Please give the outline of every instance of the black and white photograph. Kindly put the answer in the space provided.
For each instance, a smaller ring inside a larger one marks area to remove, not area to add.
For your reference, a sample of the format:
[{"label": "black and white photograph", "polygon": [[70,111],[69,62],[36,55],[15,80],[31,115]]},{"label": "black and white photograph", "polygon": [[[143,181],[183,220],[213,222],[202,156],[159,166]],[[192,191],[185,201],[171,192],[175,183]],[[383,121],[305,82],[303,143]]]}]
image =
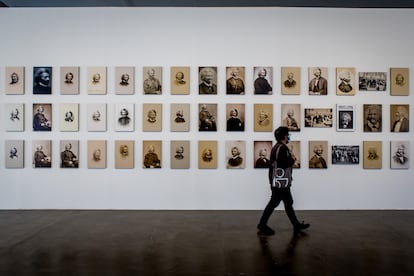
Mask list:
[{"label": "black and white photograph", "polygon": [[354,117],[355,109],[355,105],[349,105],[337,104],[336,108],[337,114],[336,119],[337,117],[337,131],[355,131],[355,115]]},{"label": "black and white photograph", "polygon": [[363,126],[363,131],[366,132],[382,132],[382,105],[380,104],[364,104],[363,107],[363,113],[364,111],[363,118],[364,123]]},{"label": "black and white photograph", "polygon": [[226,94],[231,95],[244,95],[245,93],[245,67],[240,66],[238,67],[226,67]]},{"label": "black and white photograph", "polygon": [[331,108],[305,108],[304,112],[305,126],[305,127],[322,128],[331,128],[333,125],[333,109]]},{"label": "black and white photograph", "polygon": [[209,67],[199,67],[198,70],[199,75],[198,78],[198,86],[199,94],[202,95],[217,95],[217,67],[215,66],[211,66]]},{"label": "black and white photograph", "polygon": [[225,147],[226,167],[229,169],[244,169],[245,167],[246,153],[246,148],[245,141],[226,141],[225,143]]},{"label": "black and white photograph", "polygon": [[61,140],[60,143],[60,168],[78,168],[79,166],[79,141],[77,140]]},{"label": "black and white photograph", "polygon": [[359,72],[359,90],[362,91],[386,91],[387,87],[387,73],[385,72]]},{"label": "black and white photograph", "polygon": [[50,140],[33,140],[32,143],[32,154],[33,158],[32,160],[33,168],[51,168],[52,164],[52,141]]},{"label": "black and white photograph", "polygon": [[114,122],[115,124],[115,131],[134,131],[134,127],[135,123],[134,118],[134,104],[132,103],[119,103],[115,104],[115,115],[114,117],[116,121]]},{"label": "black and white photograph", "polygon": [[5,70],[5,94],[14,95],[23,95],[25,92],[25,67],[19,66],[21,67],[6,67]]},{"label": "black and white photograph", "polygon": [[281,70],[281,94],[284,95],[300,95],[301,89],[301,68],[299,67],[282,67]]},{"label": "black and white photograph", "polygon": [[6,140],[5,143],[5,168],[13,169],[16,168],[24,168],[24,140]]},{"label": "black and white photograph", "polygon": [[390,120],[391,132],[409,132],[409,105],[407,104],[391,104],[390,107]]},{"label": "black and white photograph", "polygon": [[171,125],[170,127],[172,132],[188,132],[190,129],[190,104],[184,103],[179,103],[175,104],[175,103],[170,105],[170,119]]},{"label": "black and white photograph", "polygon": [[269,141],[261,141],[257,140],[255,141],[254,142],[254,155],[253,153],[254,158],[253,162],[254,166],[254,168],[261,169],[268,169],[270,165],[270,157],[272,146],[272,141],[268,140]]},{"label": "black and white photograph", "polygon": [[309,95],[327,95],[328,93],[328,68],[326,67],[309,67],[308,70],[308,75],[309,79],[308,86]]},{"label": "black and white photograph", "polygon": [[170,163],[171,169],[189,169],[190,167],[190,141],[184,140],[185,141],[179,140],[172,140],[170,143]]},{"label": "black and white photograph", "polygon": [[135,69],[132,65],[127,67],[115,67],[115,94],[120,95],[133,95],[135,92]]},{"label": "black and white photograph", "polygon": [[158,66],[149,67],[144,65],[143,70],[143,88],[144,94],[149,95],[161,95],[162,93],[162,67]]},{"label": "black and white photograph", "polygon": [[52,67],[48,66],[43,66],[45,67],[33,67],[33,94],[52,94]]},{"label": "black and white photograph", "polygon": [[79,76],[80,68],[78,67],[60,67],[60,93],[63,95],[74,95],[79,94],[80,79]]},{"label": "black and white photograph", "polygon": [[333,145],[331,149],[332,163],[332,164],[341,165],[354,165],[359,164],[359,145]]},{"label": "black and white photograph", "polygon": [[60,131],[79,131],[79,104],[75,103],[61,103],[60,106]]},{"label": "black and white photograph", "polygon": [[391,141],[390,144],[390,168],[393,169],[409,169],[410,167],[410,155],[409,157],[410,149],[410,141]]},{"label": "black and white photograph", "polygon": [[244,131],[245,129],[245,104],[226,104],[226,131]]},{"label": "black and white photograph", "polygon": [[52,104],[48,103],[34,103],[33,106],[33,131],[51,131],[52,129]]},{"label": "black and white photograph", "polygon": [[4,114],[4,120],[5,130],[8,131],[24,131],[25,113],[25,107],[24,103],[9,103],[5,105]]},{"label": "black and white photograph", "polygon": [[202,103],[204,104],[199,104],[199,114],[198,118],[199,122],[198,124],[199,128],[199,131],[217,131],[217,104],[206,104]]},{"label": "black and white photograph", "polygon": [[107,105],[104,103],[89,103],[91,104],[87,104],[87,130],[90,132],[102,132],[107,131]]},{"label": "black and white photograph", "polygon": [[255,66],[253,71],[254,77],[253,75],[254,81],[254,94],[261,95],[272,95],[273,93],[273,67],[269,66],[264,67],[260,66]]},{"label": "black and white photograph", "polygon": [[281,110],[282,126],[288,127],[289,131],[296,132],[300,131],[301,127],[301,105],[299,104],[282,104],[281,106]]}]

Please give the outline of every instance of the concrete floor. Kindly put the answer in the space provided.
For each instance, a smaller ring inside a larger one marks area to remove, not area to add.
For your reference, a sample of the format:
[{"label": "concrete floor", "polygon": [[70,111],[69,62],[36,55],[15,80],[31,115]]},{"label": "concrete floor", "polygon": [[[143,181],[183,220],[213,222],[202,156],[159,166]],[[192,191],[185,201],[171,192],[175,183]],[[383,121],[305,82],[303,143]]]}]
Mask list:
[{"label": "concrete floor", "polygon": [[276,235],[271,237],[259,237],[255,228],[262,211],[104,211],[52,210],[14,211],[2,210],[0,214],[0,275],[169,275],[343,275],[414,275],[414,211],[297,211],[298,218],[311,223],[311,228],[295,236],[283,211],[275,211],[269,223],[276,231]]}]

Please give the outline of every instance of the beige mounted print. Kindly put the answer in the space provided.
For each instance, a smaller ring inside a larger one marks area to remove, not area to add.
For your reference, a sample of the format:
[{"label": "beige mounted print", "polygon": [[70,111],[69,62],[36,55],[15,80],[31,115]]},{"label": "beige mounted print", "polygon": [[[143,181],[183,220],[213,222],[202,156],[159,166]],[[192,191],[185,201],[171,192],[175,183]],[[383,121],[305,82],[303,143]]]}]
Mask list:
[{"label": "beige mounted print", "polygon": [[198,141],[198,168],[201,169],[217,169],[218,160],[217,159],[217,141]]},{"label": "beige mounted print", "polygon": [[391,132],[409,132],[409,105],[407,104],[391,104],[390,107],[390,120]]},{"label": "beige mounted print", "polygon": [[300,87],[301,89],[300,83],[301,85],[301,68],[299,67],[282,67],[281,70],[281,94],[284,95],[300,95],[301,92]]},{"label": "beige mounted print", "polygon": [[24,131],[25,121],[25,107],[24,103],[9,103],[5,105],[4,114],[4,122],[5,130],[8,131]]},{"label": "beige mounted print", "polygon": [[363,168],[366,169],[381,169],[382,167],[382,141],[363,141]]},{"label": "beige mounted print", "polygon": [[107,93],[107,68],[103,66],[99,66],[101,67],[88,67],[87,70],[87,80],[88,94],[93,95],[102,95]]},{"label": "beige mounted print", "polygon": [[390,89],[390,94],[393,96],[408,96],[409,94],[409,68],[390,68],[390,80],[391,84]]},{"label": "beige mounted print", "polygon": [[309,141],[309,168],[312,169],[324,169],[328,168],[328,141]]},{"label": "beige mounted print", "polygon": [[225,144],[225,154],[226,168],[231,169],[243,169],[245,168],[246,158],[246,148],[245,141],[226,141]]},{"label": "beige mounted print", "polygon": [[160,132],[162,129],[162,104],[153,104],[147,103],[149,104],[143,104],[142,114],[143,126],[143,131],[146,132]]},{"label": "beige mounted print", "polygon": [[272,146],[272,141],[254,141],[254,168],[263,169],[268,169],[270,165],[270,157]]},{"label": "beige mounted print", "polygon": [[88,140],[87,143],[87,155],[88,161],[87,161],[89,170],[90,169],[105,169],[107,166],[106,162],[107,158],[107,144],[106,140]]},{"label": "beige mounted print", "polygon": [[118,169],[133,169],[134,167],[134,141],[130,140],[116,140],[115,143],[115,168]]},{"label": "beige mounted print", "polygon": [[25,67],[21,66],[17,66],[19,67],[6,67],[5,72],[5,94],[14,95],[23,95],[25,92]]},{"label": "beige mounted print", "polygon": [[79,131],[79,104],[75,103],[61,103],[60,106],[60,131]]},{"label": "beige mounted print", "polygon": [[254,131],[257,132],[269,132],[273,131],[273,104],[254,104]]},{"label": "beige mounted print", "polygon": [[158,66],[153,66],[155,67],[143,67],[143,88],[144,94],[149,95],[161,95],[162,93],[162,67]]},{"label": "beige mounted print", "polygon": [[226,94],[231,95],[244,95],[245,93],[245,67],[241,66],[237,66],[239,67],[226,67]]},{"label": "beige mounted print", "polygon": [[5,143],[5,168],[24,168],[24,140],[6,140]]},{"label": "beige mounted print", "polygon": [[105,103],[89,103],[91,104],[87,104],[87,127],[88,131],[93,132],[106,131],[107,129],[107,107]]},{"label": "beige mounted print", "polygon": [[32,160],[33,168],[51,168],[52,164],[52,141],[50,140],[33,140],[32,143]]},{"label": "beige mounted print", "polygon": [[328,93],[328,68],[326,67],[309,67],[308,70],[308,87],[309,95],[327,95]]},{"label": "beige mounted print", "polygon": [[135,92],[135,68],[131,66],[129,67],[115,67],[115,94],[120,95],[133,95]]},{"label": "beige mounted print", "polygon": [[171,141],[170,146],[170,161],[171,169],[189,169],[190,167],[190,141]]},{"label": "beige mounted print", "polygon": [[160,140],[144,140],[142,146],[143,158],[142,156],[143,164],[143,168],[156,169],[161,168],[162,166],[162,141]]},{"label": "beige mounted print", "polygon": [[79,140],[61,140],[60,143],[60,167],[63,168],[78,168],[79,166]]},{"label": "beige mounted print", "polygon": [[351,67],[339,67],[337,68],[336,69],[336,94],[339,95],[346,95],[351,96],[355,95],[356,89],[356,83],[355,81],[356,77],[355,68]]},{"label": "beige mounted print", "polygon": [[115,123],[114,121],[116,131],[134,131],[135,120],[133,119],[135,118],[134,113],[134,104],[132,103],[119,103],[115,104]]},{"label": "beige mounted print", "polygon": [[254,85],[253,83],[254,89],[254,94],[259,95],[272,95],[273,93],[273,68],[269,66],[264,67],[262,66],[255,66],[253,71]]},{"label": "beige mounted print", "polygon": [[171,67],[170,75],[171,83],[171,94],[174,95],[186,95],[190,94],[190,67],[186,66],[187,67]]},{"label": "beige mounted print", "polygon": [[183,104],[177,103],[179,104],[171,104],[170,107],[170,113],[171,131],[174,132],[188,132],[190,129],[190,104],[182,103]]},{"label": "beige mounted print", "polygon": [[293,131],[295,132],[300,131],[301,127],[301,105],[299,104],[282,104],[281,109],[282,126],[288,127],[289,131]]},{"label": "beige mounted print", "polygon": [[79,94],[79,87],[80,83],[79,72],[80,71],[79,67],[78,67],[72,66],[74,67],[60,67],[60,93],[63,95],[74,95]]}]

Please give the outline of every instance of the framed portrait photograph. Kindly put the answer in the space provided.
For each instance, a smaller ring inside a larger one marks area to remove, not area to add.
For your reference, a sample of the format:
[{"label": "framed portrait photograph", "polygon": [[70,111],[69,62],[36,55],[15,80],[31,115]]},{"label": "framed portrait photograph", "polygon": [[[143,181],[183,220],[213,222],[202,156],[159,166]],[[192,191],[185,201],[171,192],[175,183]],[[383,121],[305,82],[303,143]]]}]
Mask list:
[{"label": "framed portrait photograph", "polygon": [[351,67],[339,67],[337,68],[336,69],[336,94],[339,95],[346,95],[351,96],[355,95],[356,89],[355,81],[356,77],[355,72],[355,68]]},{"label": "framed portrait photograph", "polygon": [[229,95],[244,95],[245,93],[245,67],[241,66],[235,67],[226,66],[226,94]]},{"label": "framed portrait photograph", "polygon": [[339,104],[336,105],[337,117],[336,115],[337,121],[337,131],[341,132],[342,131],[355,131],[355,105]]},{"label": "framed portrait photograph", "polygon": [[116,140],[115,143],[115,168],[118,169],[133,169],[134,167],[134,141],[132,140]]},{"label": "framed portrait photograph", "polygon": [[409,105],[407,104],[391,104],[390,107],[390,120],[391,132],[409,132]]},{"label": "framed portrait photograph", "polygon": [[273,130],[273,104],[254,104],[254,131],[257,132],[272,132]]},{"label": "framed portrait photograph", "polygon": [[198,68],[198,86],[199,94],[202,95],[217,95],[217,67],[215,66],[203,66]]},{"label": "framed portrait photograph", "polygon": [[103,132],[107,130],[107,104],[103,103],[91,103],[87,104],[87,130],[90,132]]},{"label": "framed portrait photograph", "polygon": [[116,104],[115,105],[115,112],[114,116],[115,120],[114,125],[115,123],[115,131],[134,131],[135,122],[134,117],[135,119],[134,112],[134,104],[132,103],[118,103]]},{"label": "framed portrait photograph", "polygon": [[381,169],[382,167],[382,141],[363,141],[363,168],[366,169]]},{"label": "framed portrait photograph", "polygon": [[171,104],[170,107],[170,121],[171,125],[170,127],[172,132],[188,132],[190,129],[190,104],[183,103],[179,103],[177,104]]},{"label": "framed portrait photograph", "polygon": [[254,88],[254,94],[259,95],[272,95],[273,93],[273,67],[269,66],[256,66],[253,68]]},{"label": "framed portrait photograph", "polygon": [[154,66],[150,67],[146,66],[144,67],[143,68],[143,88],[144,94],[149,95],[161,95],[162,93],[162,67],[158,66]]},{"label": "framed portrait photograph", "polygon": [[203,103],[198,105],[199,111],[198,121],[199,131],[217,131],[217,104],[211,104],[213,103],[205,104]]},{"label": "framed portrait photograph", "polygon": [[287,127],[291,132],[295,132],[300,131],[301,127],[301,105],[299,104],[282,104],[281,107],[281,119],[282,117],[281,125]]},{"label": "framed portrait photograph", "polygon": [[217,157],[217,146],[218,142],[216,141],[205,141],[201,140],[199,141],[198,142],[198,168],[201,169],[217,169],[218,160]]},{"label": "framed portrait photograph", "polygon": [[51,168],[52,166],[52,141],[50,140],[33,140],[32,143],[32,160],[33,168]]},{"label": "framed portrait photograph", "polygon": [[155,104],[145,103],[147,104],[143,104],[143,113],[142,117],[143,121],[143,131],[148,132],[158,132],[162,130],[162,104],[154,103]]},{"label": "framed portrait photograph", "polygon": [[4,114],[4,120],[5,130],[8,131],[18,131],[16,132],[24,131],[25,121],[25,107],[24,103],[8,103],[5,105]]},{"label": "framed portrait photograph", "polygon": [[20,168],[24,168],[24,140],[6,140],[5,143],[5,168],[10,169]]},{"label": "framed portrait photograph", "polygon": [[293,169],[299,169],[301,166],[301,142],[299,141],[290,141],[287,145],[292,155],[293,155],[297,158],[292,166]]},{"label": "framed portrait photograph", "polygon": [[255,142],[254,140],[254,152],[253,154],[254,158],[253,162],[255,170],[256,169],[268,169],[270,165],[270,157],[272,146],[272,141],[260,141],[256,140]]},{"label": "framed portrait photograph", "polygon": [[409,94],[409,68],[390,68],[390,95],[393,96],[408,96]]},{"label": "framed portrait photograph", "polygon": [[9,66],[5,68],[5,80],[4,78],[5,86],[5,94],[14,95],[23,95],[25,92],[25,67],[21,66],[15,66],[13,67]]},{"label": "framed portrait photograph", "polygon": [[72,66],[74,67],[60,67],[60,93],[63,95],[74,95],[79,94],[80,78],[80,68],[78,67]]},{"label": "framed portrait photograph", "polygon": [[324,128],[331,128],[333,124],[333,109],[331,108],[304,108],[304,113],[305,127]]},{"label": "framed portrait photograph", "polygon": [[33,94],[52,94],[52,67],[48,66],[41,66],[37,67],[33,67]]},{"label": "framed portrait photograph", "polygon": [[226,104],[226,131],[244,131],[245,129],[245,104],[235,104],[229,103],[231,104]]},{"label": "framed portrait photograph", "polygon": [[79,104],[77,103],[61,103],[60,106],[60,131],[79,131]]},{"label": "framed portrait photograph", "polygon": [[310,169],[324,169],[328,168],[328,141],[309,141],[309,160],[308,164]]},{"label": "framed portrait photograph", "polygon": [[387,87],[387,73],[385,72],[359,72],[359,90],[362,91],[386,91]]},{"label": "framed portrait photograph", "polygon": [[243,169],[245,168],[246,158],[246,148],[245,141],[225,141],[225,154],[226,168],[229,169]]},{"label": "framed portrait photograph", "polygon": [[410,167],[410,159],[409,155],[410,151],[410,141],[391,141],[390,144],[390,168],[393,169],[409,169]]},{"label": "framed portrait photograph", "polygon": [[157,169],[162,168],[162,141],[160,140],[144,140],[142,146],[143,146],[142,150],[143,154],[143,168],[153,169]]},{"label": "framed portrait photograph", "polygon": [[97,67],[87,67],[87,88],[88,94],[93,95],[103,95],[107,93],[107,68],[104,66],[99,66]]},{"label": "framed portrait photograph", "polygon": [[105,140],[88,140],[87,143],[87,159],[88,157],[87,163],[88,169],[105,169],[107,166],[107,141]]},{"label": "framed portrait photograph", "polygon": [[364,124],[363,125],[363,131],[366,132],[382,132],[382,104],[364,104],[363,107],[363,120]]},{"label": "framed portrait photograph", "polygon": [[301,91],[300,89],[301,87],[301,67],[282,67],[281,70],[281,94],[284,95],[300,95]]},{"label": "framed portrait photograph", "polygon": [[354,165],[359,164],[359,145],[333,145],[331,149],[332,164],[337,165]]},{"label": "framed portrait photograph", "polygon": [[60,143],[60,168],[79,168],[79,140],[61,140]]},{"label": "framed portrait photograph", "polygon": [[190,141],[182,141],[172,140],[170,143],[170,163],[171,169],[189,169],[190,167]]},{"label": "framed portrait photograph", "polygon": [[131,66],[127,66],[123,67],[119,66],[115,67],[115,94],[120,95],[133,95],[135,92],[135,67]]},{"label": "framed portrait photograph", "polygon": [[48,103],[34,103],[33,106],[33,113],[32,111],[33,117],[33,131],[51,131],[52,129],[52,104]]},{"label": "framed portrait photograph", "polygon": [[178,67],[179,66],[177,66],[171,67],[170,71],[171,87],[171,94],[174,95],[186,95],[190,94],[190,67],[186,66]]},{"label": "framed portrait photograph", "polygon": [[328,93],[328,68],[326,67],[309,67],[308,70],[308,87],[309,95],[327,95]]}]

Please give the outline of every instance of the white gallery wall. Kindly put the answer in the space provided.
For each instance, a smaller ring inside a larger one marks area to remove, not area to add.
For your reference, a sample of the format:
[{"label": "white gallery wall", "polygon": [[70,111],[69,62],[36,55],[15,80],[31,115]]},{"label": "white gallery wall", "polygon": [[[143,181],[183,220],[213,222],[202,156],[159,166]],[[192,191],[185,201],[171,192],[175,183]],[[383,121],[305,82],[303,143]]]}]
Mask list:
[{"label": "white gallery wall", "polygon": [[[264,209],[270,195],[266,169],[254,169],[253,141],[274,140],[272,132],[254,132],[253,127],[253,104],[273,104],[273,128],[281,125],[281,104],[302,104],[301,132],[292,132],[292,140],[301,140],[301,168],[294,171],[293,193],[296,209],[414,209],[414,203],[414,163],[407,169],[390,169],[390,141],[411,141],[409,157],[414,160],[414,92],[407,96],[391,96],[389,86],[385,92],[357,91],[355,96],[338,96],[335,92],[335,67],[355,67],[357,72],[388,72],[393,67],[410,67],[410,81],[414,80],[414,39],[411,32],[414,21],[414,10],[406,9],[253,8],[93,8],[7,9],[0,9],[0,209]],[[330,156],[327,169],[317,170],[308,168],[309,141],[324,140],[330,145],[359,145],[361,159],[358,165],[332,165]],[[336,132],[336,122],[332,128],[304,128],[303,108],[333,108],[335,113],[336,104],[355,104],[356,129],[352,132]],[[80,95],[60,95],[58,78],[60,66],[80,66]],[[54,126],[52,132],[33,132],[32,125],[32,103],[52,103]],[[32,95],[32,75],[34,66],[53,66],[53,95]],[[187,95],[170,95],[170,70],[171,66],[189,66],[191,71],[191,93]],[[308,68],[314,66],[328,67],[328,96],[309,96],[307,90]],[[89,103],[107,103],[108,118],[106,132],[87,132],[86,108]],[[246,95],[225,95],[225,66],[245,66]],[[253,66],[272,66],[274,71],[273,95],[253,95]],[[25,66],[25,95],[8,95],[4,94],[5,70],[7,66]],[[170,132],[170,107],[172,103],[190,103],[191,120],[189,132]],[[218,95],[198,95],[198,67],[207,65],[218,67]],[[115,66],[135,66],[135,95],[115,95]],[[143,95],[143,66],[163,66],[163,95]],[[301,66],[301,95],[281,95],[281,66]],[[410,104],[410,133],[390,133],[390,104]],[[88,169],[87,164],[87,140],[107,140],[107,169]],[[198,132],[198,103],[216,103],[218,107],[218,132]],[[363,104],[383,104],[383,131],[379,133],[363,133]],[[170,169],[170,142],[175,140],[190,140],[190,169]],[[79,132],[63,132],[59,130],[59,107],[60,103],[79,103]],[[218,169],[198,169],[198,144],[199,140],[213,140],[218,142]],[[88,95],[87,90],[87,68],[93,66],[107,66],[107,95]],[[142,108],[145,103],[162,103],[162,129],[159,133],[142,131]],[[25,103],[25,127],[23,132],[9,132],[5,130],[5,107],[6,103]],[[245,169],[226,169],[225,141],[241,140],[246,142]],[[32,168],[32,144],[33,140],[52,140],[52,169]],[[79,140],[79,169],[60,169],[59,164],[60,140]],[[226,132],[226,107],[227,103],[245,103],[246,125],[244,132]],[[115,132],[115,103],[134,103],[135,125],[132,132]],[[144,169],[142,165],[143,145],[144,140],[162,140],[162,169]],[[5,149],[5,140],[25,140],[25,160],[23,169],[5,169],[5,159],[8,153]],[[115,169],[115,144],[116,140],[134,140],[134,169]],[[362,162],[363,141],[382,141],[382,169],[364,169]]]}]

